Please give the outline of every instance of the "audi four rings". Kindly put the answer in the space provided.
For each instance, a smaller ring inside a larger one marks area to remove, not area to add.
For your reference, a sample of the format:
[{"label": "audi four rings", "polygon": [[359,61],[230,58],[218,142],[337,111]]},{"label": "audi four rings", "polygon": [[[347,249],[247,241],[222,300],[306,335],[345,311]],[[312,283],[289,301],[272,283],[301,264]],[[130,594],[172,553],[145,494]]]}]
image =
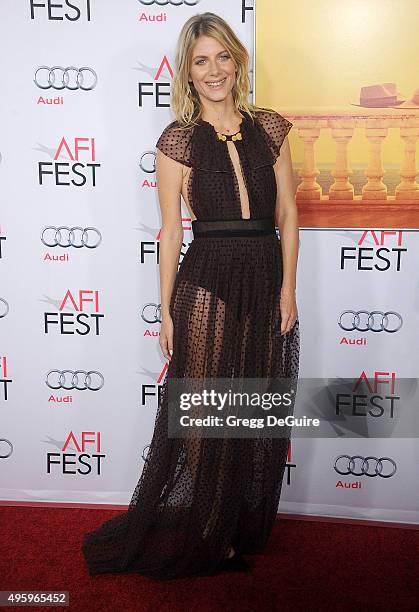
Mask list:
[{"label": "audi four rings", "polygon": [[201,0],[139,0],[142,5],[148,6],[153,5],[164,6],[168,5],[177,6],[183,5],[190,6],[194,6],[198,4]]},{"label": "audi four rings", "polygon": [[396,473],[397,469],[395,461],[388,457],[376,458],[378,457],[370,456],[365,457],[359,456],[339,455],[336,459],[334,465],[335,471],[341,475],[367,476],[372,477],[379,476],[383,478],[390,478]]},{"label": "audi four rings", "polygon": [[[0,459],[3,458],[7,458],[12,454],[13,450],[13,446],[11,442],[9,440],[5,439],[0,439]],[[8,450],[3,450],[3,442],[7,449]]]},{"label": "audi four rings", "polygon": [[6,316],[8,314],[9,310],[9,305],[7,301],[3,298],[0,298],[0,318],[2,318]]},{"label": "audi four rings", "polygon": [[[93,227],[88,227],[84,228],[77,226],[73,227],[61,226],[57,227],[51,226],[46,226],[41,233],[41,240],[44,245],[52,248],[58,246],[66,248],[72,246],[75,248],[81,248],[84,246],[88,248],[97,248],[101,242],[102,236],[99,230]],[[79,235],[75,235],[77,231]]]},{"label": "audi four rings", "polygon": [[150,446],[150,444],[149,444],[145,446],[142,452],[142,459],[146,462],[148,461],[147,456],[149,452]]},{"label": "audi four rings", "polygon": [[[144,172],[149,174],[154,173],[156,169],[155,166],[155,160],[156,154],[155,150],[146,150],[141,154],[139,164],[140,169]],[[151,166],[150,168],[146,166],[143,162],[143,160],[148,156],[150,156],[151,162]]]},{"label": "audi four rings", "polygon": [[[401,327],[403,323],[403,320],[400,314],[394,311],[390,311],[384,312],[376,310],[371,311],[371,312],[363,310],[358,311],[346,310],[341,313],[338,322],[340,328],[346,331],[353,331],[355,330],[363,332],[369,331],[376,332],[386,331],[392,333],[397,332]],[[363,324],[361,324],[361,315],[365,315],[365,320]],[[344,323],[342,320],[344,316],[345,318]]]},{"label": "audi four rings", "polygon": [[[74,371],[70,370],[64,370],[62,371],[54,369],[48,372],[46,379],[47,386],[52,389],[62,389],[71,390],[75,389],[80,390],[84,390],[88,389],[92,391],[100,390],[104,384],[104,377],[99,371],[88,371],[78,370]],[[50,379],[52,374],[56,374],[56,384],[52,384]],[[92,375],[96,375],[96,385],[92,384]],[[70,381],[66,380],[70,377]],[[79,382],[81,382],[81,386],[79,386]],[[84,375],[81,377],[78,375]],[[66,376],[68,373],[69,377]]]},{"label": "audi four rings", "polygon": [[[62,89],[75,90],[79,89],[84,90],[91,90],[96,86],[98,78],[96,73],[91,67],[83,67],[79,68],[72,66],[67,67],[55,66],[50,67],[46,66],[39,66],[35,72],[34,82],[38,88],[47,89],[64,90]],[[91,81],[86,85],[85,80]],[[73,76],[70,84],[70,76]]]},{"label": "audi four rings", "polygon": [[161,323],[161,304],[148,303],[144,305],[141,313],[141,317],[145,322],[150,324]]}]

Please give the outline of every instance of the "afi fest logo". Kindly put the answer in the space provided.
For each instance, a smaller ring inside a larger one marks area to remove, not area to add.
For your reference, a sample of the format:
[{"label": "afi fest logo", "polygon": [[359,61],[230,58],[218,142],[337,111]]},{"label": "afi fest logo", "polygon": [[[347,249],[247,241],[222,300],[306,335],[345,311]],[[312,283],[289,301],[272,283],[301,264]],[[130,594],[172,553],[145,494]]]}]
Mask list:
[{"label": "afi fest logo", "polygon": [[141,407],[149,407],[151,398],[153,401],[153,406],[157,401],[158,405],[161,401],[162,395],[162,387],[168,367],[168,363],[165,363],[162,369],[157,376],[154,372],[143,370],[142,374],[148,375],[151,378],[157,381],[155,383],[145,384],[141,384]]},{"label": "afi fest logo", "polygon": [[[143,71],[148,72],[151,80],[141,81],[138,84],[138,104],[141,109],[145,106],[145,102],[150,101],[153,108],[170,108],[170,97],[171,79],[173,79],[173,70],[165,54],[156,71],[141,64],[140,69]],[[167,76],[161,75],[165,67],[170,75],[170,82]],[[165,82],[160,82],[160,79],[167,81]]]},{"label": "afi fest logo", "polygon": [[4,401],[8,401],[8,385],[13,382],[11,378],[10,379],[8,375],[7,356],[0,356],[0,399]]},{"label": "afi fest logo", "polygon": [[292,457],[292,442],[290,439],[289,442],[287,456],[287,461],[285,467],[285,474],[286,478],[285,482],[287,486],[291,485],[292,473],[293,470],[297,467],[295,462],[293,462]]},{"label": "afi fest logo", "polygon": [[[143,232],[156,237],[152,240],[140,241],[140,264],[148,264],[151,260],[157,265],[159,265],[160,246],[160,235],[161,229],[158,230],[156,235],[156,229],[145,225],[146,224],[141,223],[138,229]],[[182,227],[184,231],[186,230],[191,231],[191,221],[190,217],[185,217],[181,219],[182,223]],[[182,244],[179,259],[179,264],[185,255],[190,243],[181,242]]]},{"label": "afi fest logo", "polygon": [[87,21],[91,21],[91,0],[48,0],[44,1],[38,0],[29,0],[30,15],[30,19],[40,21],[64,21],[68,22]]},{"label": "afi fest logo", "polygon": [[[400,396],[395,395],[396,383],[396,372],[389,372],[375,371],[371,381],[367,376],[364,370],[353,386],[352,392],[348,393],[337,393],[335,397],[335,414],[339,416],[343,415],[355,417],[359,417],[363,419],[368,416],[375,418],[383,417],[394,418],[395,404],[401,400]],[[361,392],[365,388],[365,392]]]},{"label": "afi fest logo", "polygon": [[64,475],[101,475],[102,471],[102,463],[106,455],[102,453],[101,442],[101,432],[84,431],[77,437],[71,430],[59,452],[47,452],[46,462],[47,470],[47,474],[56,473]]},{"label": "afi fest logo", "polygon": [[[61,335],[73,335],[75,334],[83,336],[91,334],[96,335],[100,335],[100,322],[105,316],[99,309],[99,291],[95,290],[80,290],[74,294],[68,289],[64,297],[58,307],[59,312],[44,312],[44,333],[48,334],[51,330],[56,331]],[[73,312],[62,312],[66,307],[75,311]]]},{"label": "afi fest logo", "polygon": [[380,272],[385,272],[391,270],[400,271],[404,253],[409,249],[403,247],[403,232],[400,230],[364,230],[356,246],[342,246],[340,258],[340,270],[349,270],[367,271],[376,270]]},{"label": "afi fest logo", "polygon": [[3,259],[4,257],[4,244],[7,238],[0,226],[0,259]]},{"label": "afi fest logo", "polygon": [[[102,165],[96,162],[96,147],[94,138],[82,137],[76,137],[73,142],[67,141],[63,136],[55,152],[52,149],[53,157],[53,161],[38,161],[38,181],[41,186],[48,184],[52,184],[56,186],[68,186],[83,187],[86,185],[96,187],[96,170]],[[62,155],[67,157],[70,161],[56,161]],[[43,151],[49,152],[44,146]]]}]

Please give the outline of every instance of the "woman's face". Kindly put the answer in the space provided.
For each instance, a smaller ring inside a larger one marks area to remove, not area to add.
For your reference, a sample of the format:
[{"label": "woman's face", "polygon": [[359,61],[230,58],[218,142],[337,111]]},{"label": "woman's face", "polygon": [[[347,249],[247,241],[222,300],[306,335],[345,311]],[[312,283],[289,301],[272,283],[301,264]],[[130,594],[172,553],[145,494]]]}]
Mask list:
[{"label": "woman's face", "polygon": [[193,83],[200,97],[212,101],[220,101],[231,95],[231,91],[236,81],[236,76],[234,62],[229,52],[216,39],[202,34],[197,40],[192,50],[191,57],[191,64],[189,78]]}]

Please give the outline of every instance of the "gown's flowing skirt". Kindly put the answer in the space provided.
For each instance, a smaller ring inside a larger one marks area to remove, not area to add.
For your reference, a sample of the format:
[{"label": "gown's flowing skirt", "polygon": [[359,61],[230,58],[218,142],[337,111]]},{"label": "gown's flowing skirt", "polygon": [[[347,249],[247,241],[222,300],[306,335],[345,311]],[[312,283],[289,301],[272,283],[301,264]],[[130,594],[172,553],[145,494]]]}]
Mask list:
[{"label": "gown's flowing skirt", "polygon": [[106,572],[136,572],[154,579],[167,579],[185,576],[213,573],[232,545],[240,553],[254,553],[263,551],[276,517],[289,443],[288,438],[169,438],[167,380],[171,377],[250,377],[276,377],[297,379],[299,363],[299,321],[285,336],[280,334],[281,317],[279,304],[282,279],[282,254],[279,238],[275,235],[241,237],[196,237],[183,258],[176,277],[170,305],[174,326],[173,355],[162,387],[153,436],[143,470],[126,512],[107,521],[84,537],[83,552],[91,575]]}]

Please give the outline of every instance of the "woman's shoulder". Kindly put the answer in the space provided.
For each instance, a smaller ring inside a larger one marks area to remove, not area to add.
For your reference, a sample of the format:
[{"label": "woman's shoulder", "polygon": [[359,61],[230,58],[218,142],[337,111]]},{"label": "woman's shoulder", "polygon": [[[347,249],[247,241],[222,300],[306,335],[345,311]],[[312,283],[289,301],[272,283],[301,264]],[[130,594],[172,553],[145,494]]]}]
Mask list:
[{"label": "woman's shoulder", "polygon": [[289,120],[273,109],[265,107],[257,107],[253,109],[254,116],[256,120],[262,128],[262,132],[267,143],[275,159],[276,159],[279,154],[282,143],[293,125]]},{"label": "woman's shoulder", "polygon": [[290,128],[293,124],[274,109],[266,107],[257,107],[253,109],[254,115],[259,121],[265,129],[270,130],[268,129],[274,130],[279,128],[288,127]]},{"label": "woman's shoulder", "polygon": [[190,149],[191,137],[193,132],[194,126],[184,126],[178,120],[174,120],[165,126],[158,139],[155,146],[167,156],[185,165],[190,165]]},{"label": "woman's shoulder", "polygon": [[186,126],[179,121],[175,119],[165,126],[161,133],[160,137],[164,135],[170,135],[174,137],[186,136],[189,135],[195,126]]}]

